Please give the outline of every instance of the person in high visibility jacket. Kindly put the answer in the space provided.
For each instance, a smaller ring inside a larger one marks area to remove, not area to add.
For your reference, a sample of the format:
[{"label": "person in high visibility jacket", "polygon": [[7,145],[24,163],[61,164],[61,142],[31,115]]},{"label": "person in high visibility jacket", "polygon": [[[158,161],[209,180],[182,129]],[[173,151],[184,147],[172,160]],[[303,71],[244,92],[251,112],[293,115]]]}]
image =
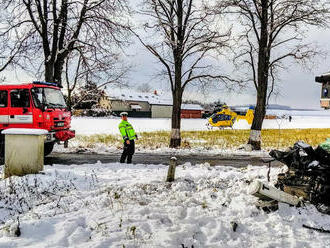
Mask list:
[{"label": "person in high visibility jacket", "polygon": [[127,157],[127,163],[132,163],[132,158],[135,151],[135,139],[137,139],[137,136],[131,124],[127,121],[128,114],[129,113],[125,112],[120,113],[122,121],[119,125],[119,129],[122,136],[124,145],[122,154],[120,159],[120,163],[125,163]]}]

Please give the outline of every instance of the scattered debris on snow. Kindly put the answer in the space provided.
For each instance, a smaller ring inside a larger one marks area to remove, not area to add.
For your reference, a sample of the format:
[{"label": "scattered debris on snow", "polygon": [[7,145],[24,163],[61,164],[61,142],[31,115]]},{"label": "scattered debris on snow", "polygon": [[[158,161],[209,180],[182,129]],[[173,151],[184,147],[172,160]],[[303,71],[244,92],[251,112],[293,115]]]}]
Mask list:
[{"label": "scattered debris on snow", "polygon": [[288,148],[285,152],[274,150],[270,152],[270,155],[277,160],[287,165],[289,169],[286,173],[282,173],[278,175],[278,181],[276,186],[282,190],[292,195],[299,197],[316,205],[319,210],[324,213],[330,214],[330,153],[325,149],[327,146],[323,144],[314,149],[309,145],[302,142],[296,142],[292,148]]},{"label": "scattered debris on snow", "polygon": [[280,190],[276,188],[265,183],[263,183],[258,180],[256,180],[250,185],[249,190],[249,194],[251,194],[261,199],[263,199],[267,201],[272,201],[274,200],[280,202],[286,203],[293,206],[299,206],[301,202],[301,200],[297,197]]}]

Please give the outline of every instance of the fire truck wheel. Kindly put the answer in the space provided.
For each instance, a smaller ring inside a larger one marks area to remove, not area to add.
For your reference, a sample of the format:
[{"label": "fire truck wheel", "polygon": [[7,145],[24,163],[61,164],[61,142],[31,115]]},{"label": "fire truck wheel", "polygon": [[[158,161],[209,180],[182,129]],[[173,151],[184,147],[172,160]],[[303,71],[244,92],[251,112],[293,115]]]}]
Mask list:
[{"label": "fire truck wheel", "polygon": [[52,152],[55,142],[48,142],[50,143],[45,143],[44,148],[44,156],[46,156],[50,154]]}]

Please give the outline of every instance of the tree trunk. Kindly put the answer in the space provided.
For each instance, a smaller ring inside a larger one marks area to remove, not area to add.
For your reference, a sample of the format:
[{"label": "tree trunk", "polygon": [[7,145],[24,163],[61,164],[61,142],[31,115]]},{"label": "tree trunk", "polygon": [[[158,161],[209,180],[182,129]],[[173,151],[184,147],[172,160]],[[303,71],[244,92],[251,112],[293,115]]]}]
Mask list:
[{"label": "tree trunk", "polygon": [[64,62],[64,60],[59,61],[59,59],[55,62],[51,61],[45,62],[45,81],[47,82],[56,83],[58,87],[62,88],[62,74]]},{"label": "tree trunk", "polygon": [[48,82],[54,82],[54,70],[53,63],[49,61],[47,62],[45,62],[45,81]]},{"label": "tree trunk", "polygon": [[[174,87],[172,89],[173,102],[172,119],[172,125],[170,145],[171,148],[176,148],[181,146],[181,135],[180,131],[181,127],[181,108],[183,91],[182,84],[182,66],[183,60],[182,56],[183,52],[183,47],[184,35],[182,30],[183,26],[183,0],[179,0],[175,3],[177,3],[177,21],[176,34],[177,36],[176,45],[173,50],[173,54],[175,69]],[[171,34],[174,35],[174,33]]]},{"label": "tree trunk", "polygon": [[181,89],[177,89],[172,93],[173,99],[172,119],[170,146],[170,148],[175,148],[180,147],[181,143],[181,136],[180,132],[181,126],[181,109],[182,97],[182,93]]},{"label": "tree trunk", "polygon": [[69,89],[67,89],[67,93],[68,93],[67,97],[67,101],[66,101],[68,109],[70,112],[72,109],[72,91]]},{"label": "tree trunk", "polygon": [[62,75],[64,63],[64,58],[60,57],[61,58],[58,58],[54,65],[54,82],[56,82],[58,86],[58,87],[63,88],[62,83]]},{"label": "tree trunk", "polygon": [[258,61],[257,101],[255,110],[254,119],[251,128],[248,144],[251,144],[253,150],[261,150],[261,132],[262,126],[266,111],[266,101],[268,84],[269,64],[269,58],[270,54],[268,49],[268,0],[262,0],[262,15],[260,19],[261,23],[260,36],[259,44]]},{"label": "tree trunk", "polygon": [[255,110],[254,119],[251,128],[250,135],[248,143],[252,145],[253,150],[261,150],[261,133],[263,121],[265,116],[266,108],[265,103],[266,105],[266,97],[265,92],[259,92],[261,93],[257,93],[257,102]]}]

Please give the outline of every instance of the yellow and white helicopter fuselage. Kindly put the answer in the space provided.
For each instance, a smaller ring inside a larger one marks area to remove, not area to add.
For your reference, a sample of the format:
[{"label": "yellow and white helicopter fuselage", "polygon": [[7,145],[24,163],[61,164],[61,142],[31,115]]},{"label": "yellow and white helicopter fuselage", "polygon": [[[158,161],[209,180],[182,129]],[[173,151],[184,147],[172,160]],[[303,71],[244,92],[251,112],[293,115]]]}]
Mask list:
[{"label": "yellow and white helicopter fuselage", "polygon": [[242,120],[246,120],[251,126],[254,117],[254,113],[252,109],[249,109],[245,115],[240,115],[233,111],[232,111],[228,108],[223,108],[222,110],[214,114],[210,117],[209,117],[207,125],[210,128],[217,127],[221,129],[228,128],[226,127],[233,128],[235,121]]}]

